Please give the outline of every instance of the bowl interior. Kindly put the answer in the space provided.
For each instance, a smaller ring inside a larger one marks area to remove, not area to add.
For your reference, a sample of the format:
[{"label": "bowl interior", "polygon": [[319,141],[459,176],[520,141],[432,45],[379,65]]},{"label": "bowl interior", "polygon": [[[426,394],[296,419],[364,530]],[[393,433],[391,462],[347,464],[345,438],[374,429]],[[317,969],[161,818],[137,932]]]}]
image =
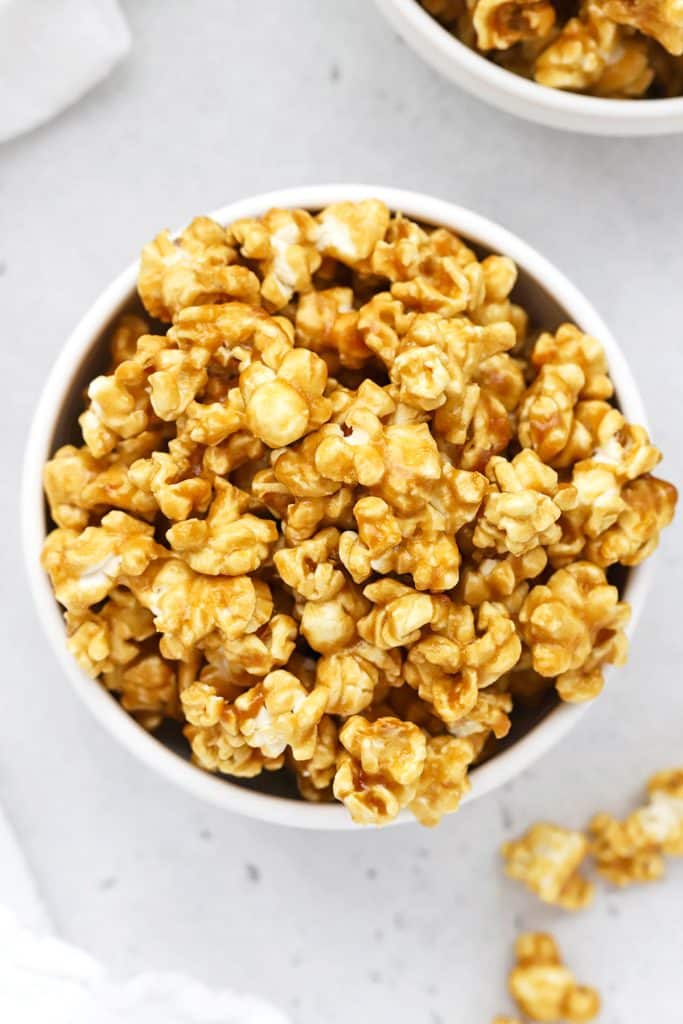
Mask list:
[{"label": "bowl interior", "polygon": [[[63,444],[82,444],[77,419],[83,408],[83,397],[89,381],[104,369],[107,358],[107,343],[113,325],[123,312],[144,312],[132,286],[125,293],[93,335],[90,343],[82,352],[79,360],[73,364],[71,375],[58,408],[49,440],[50,454]],[[533,324],[552,330],[568,319],[572,319],[572,313],[527,269],[521,266],[513,296],[529,313]],[[532,731],[555,710],[563,712],[570,710],[565,706],[558,708],[558,701],[552,689],[537,706],[514,709],[512,730],[506,739],[497,743],[488,763],[496,761]],[[285,771],[274,773],[266,772],[254,779],[244,780],[221,776],[220,781],[226,786],[238,787],[263,794],[300,801],[294,782]],[[167,721],[153,736],[176,756],[189,762],[189,748],[178,723]],[[481,243],[480,239],[460,232],[461,236],[473,246],[480,257],[495,250]],[[628,574],[622,571],[614,580],[623,592],[628,582]],[[43,533],[54,526],[44,504]],[[111,695],[106,695],[120,714],[128,717]],[[151,330],[163,333],[164,325],[154,324]],[[487,762],[485,761],[471,772],[474,778]],[[98,682],[87,680],[88,686],[99,687]],[[410,209],[405,209],[406,214],[411,215]],[[430,223],[421,217],[422,223]]]}]

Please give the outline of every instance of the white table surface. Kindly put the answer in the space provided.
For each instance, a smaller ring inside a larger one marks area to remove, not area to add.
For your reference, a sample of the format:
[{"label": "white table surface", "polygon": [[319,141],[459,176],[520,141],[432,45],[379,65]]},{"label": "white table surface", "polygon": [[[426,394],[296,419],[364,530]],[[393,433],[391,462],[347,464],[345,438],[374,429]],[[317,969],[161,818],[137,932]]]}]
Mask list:
[{"label": "white table surface", "polygon": [[682,864],[672,864],[667,883],[623,892],[602,891],[593,909],[575,918],[543,907],[500,874],[498,844],[540,817],[579,826],[598,808],[626,811],[650,771],[683,762],[682,529],[670,528],[657,556],[657,580],[626,666],[571,736],[515,782],[430,831],[414,827],[342,835],[298,833],[250,822],[202,805],[146,771],[97,726],[67,686],[37,626],[24,578],[16,519],[22,443],[43,378],[72,326],[97,293],[159,228],[249,193],[298,183],[372,181],[432,192],[487,214],[517,232],[550,257],[593,299],[623,345],[640,382],[656,440],[666,453],[663,474],[680,483],[683,469],[680,416],[683,393],[683,249],[681,245],[683,138],[616,140],[555,133],[489,109],[438,77],[395,37],[368,0],[127,1],[135,49],[126,63],[81,103],[38,132],[0,148],[0,281],[4,399],[0,404],[5,488],[2,500],[2,628],[5,659],[0,722],[0,796],[17,830],[51,913],[63,935],[126,972],[169,966],[269,996],[301,1024],[371,1021],[482,1024],[509,1007],[504,984],[514,935],[520,927],[552,928],[580,977],[603,991],[605,1024],[681,1024]]}]

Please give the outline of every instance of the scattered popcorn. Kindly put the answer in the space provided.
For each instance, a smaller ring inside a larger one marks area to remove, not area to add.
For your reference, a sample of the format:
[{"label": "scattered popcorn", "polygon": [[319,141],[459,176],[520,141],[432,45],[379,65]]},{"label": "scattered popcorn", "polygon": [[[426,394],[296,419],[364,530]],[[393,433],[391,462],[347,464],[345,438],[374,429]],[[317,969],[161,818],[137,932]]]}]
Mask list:
[{"label": "scattered popcorn", "polygon": [[546,933],[524,933],[518,937],[515,947],[517,963],[510,973],[508,981],[510,993],[519,1010],[533,1021],[546,1022],[569,1022],[579,1024],[593,1020],[599,1014],[601,1005],[598,992],[591,987],[577,984],[573,974],[562,962],[559,950],[553,938]]},{"label": "scattered popcorn", "polygon": [[[126,312],[112,330],[107,368],[90,382],[80,420],[82,441],[57,448],[45,467],[44,484],[53,527],[45,542],[42,562],[65,613],[68,648],[80,664],[147,730],[171,719],[181,722],[195,764],[206,770],[249,779],[265,771],[286,771],[308,801],[340,800],[358,823],[385,824],[405,809],[428,827],[455,810],[469,788],[468,774],[510,731],[517,711],[556,699],[587,700],[600,692],[604,666],[624,662],[628,608],[604,573],[613,565],[634,566],[654,550],[675,509],[676,488],[650,474],[661,457],[642,427],[627,423],[614,403],[606,358],[600,343],[569,323],[545,333],[515,301],[516,267],[505,255],[479,256],[452,232],[415,223],[376,200],[337,203],[319,212],[276,209],[225,227],[199,217],[174,239],[165,231],[143,250],[138,288],[150,321]],[[666,780],[652,797],[653,807],[626,826],[604,818],[594,826],[605,872],[656,873],[661,856],[679,849],[676,781]],[[591,893],[578,871],[586,841],[547,824],[508,846],[509,871],[548,901],[579,907]],[[487,47],[538,47],[556,14],[549,0],[460,2],[429,0],[432,12],[455,25],[472,16]],[[622,72],[638,78],[639,38],[590,6],[605,63],[596,90]],[[608,34],[633,42],[616,61]]]},{"label": "scattered popcorn", "polygon": [[526,834],[518,840],[506,843],[502,850],[507,875],[526,884],[544,903],[557,904],[565,909],[574,910],[583,908],[592,901],[594,893],[593,885],[579,874],[579,870],[588,853],[588,842],[582,833],[570,831],[551,824],[539,823],[530,828]]}]

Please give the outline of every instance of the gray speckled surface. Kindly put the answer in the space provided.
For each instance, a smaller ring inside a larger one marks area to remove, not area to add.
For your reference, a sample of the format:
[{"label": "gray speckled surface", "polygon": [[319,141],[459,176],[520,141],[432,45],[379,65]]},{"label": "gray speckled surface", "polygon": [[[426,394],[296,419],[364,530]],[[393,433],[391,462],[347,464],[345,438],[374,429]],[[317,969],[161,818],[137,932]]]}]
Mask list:
[{"label": "gray speckled surface", "polygon": [[303,1024],[334,1024],[349,1019],[485,1024],[508,1006],[503,977],[516,927],[541,926],[555,930],[576,972],[604,992],[604,1024],[680,1023],[681,865],[672,865],[668,884],[618,893],[602,891],[593,910],[575,919],[541,907],[501,877],[495,853],[500,841],[541,816],[580,825],[596,807],[624,810],[650,771],[682,760],[681,528],[669,530],[657,559],[657,578],[627,665],[570,737],[514,783],[429,832],[413,827],[378,833],[316,835],[277,830],[204,807],[143,770],[94,723],[67,687],[38,630],[20,563],[16,509],[21,445],[42,380],[68,331],[95,295],[157,229],[250,192],[315,181],[374,181],[434,192],[500,220],[555,260],[595,303],[621,342],[641,385],[656,440],[667,453],[664,474],[681,482],[680,412],[683,387],[683,250],[681,246],[683,139],[605,140],[555,133],[490,110],[437,77],[387,29],[369,0],[262,0],[258,2],[127,0],[135,51],[108,81],[48,127],[0,149],[0,293],[3,310],[2,366],[5,392],[0,408],[4,466],[2,608],[4,675],[0,741],[0,794],[28,854],[51,913],[65,935],[127,972],[145,966],[183,967],[202,977],[265,992]]}]

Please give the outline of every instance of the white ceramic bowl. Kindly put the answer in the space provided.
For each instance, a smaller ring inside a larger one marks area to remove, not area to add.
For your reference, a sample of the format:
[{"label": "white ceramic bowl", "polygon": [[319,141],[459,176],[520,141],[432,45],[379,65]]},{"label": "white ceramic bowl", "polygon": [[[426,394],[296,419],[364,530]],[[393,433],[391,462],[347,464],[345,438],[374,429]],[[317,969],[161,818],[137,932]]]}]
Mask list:
[{"label": "white ceramic bowl", "polygon": [[597,98],[546,87],[501,68],[466,46],[445,29],[414,0],[376,0],[377,5],[405,41],[430,64],[447,77],[479,98],[508,112],[555,128],[601,135],[637,136],[666,134],[683,131],[683,98],[648,100],[617,100]]},{"label": "white ceramic bowl", "polygon": [[[345,829],[355,827],[341,804],[317,804],[261,793],[223,777],[213,776],[192,765],[186,758],[143,730],[98,683],[87,676],[66,649],[63,617],[39,560],[48,522],[42,487],[43,465],[57,446],[73,438],[84,384],[100,369],[109,326],[134,297],[137,265],[131,265],[109,285],[86,314],[65,345],[50,374],[37,406],[26,450],[22,494],[22,527],[28,574],[39,617],[60,664],[73,687],[101,724],[139,759],[191,793],[217,806],[274,823],[313,829]],[[426,223],[446,226],[481,248],[510,256],[520,268],[519,296],[538,322],[551,328],[568,318],[603,342],[620,405],[630,420],[645,423],[641,398],[620,349],[591,305],[556,268],[514,235],[486,219],[450,203],[421,194],[372,186],[335,185],[304,187],[252,197],[221,208],[211,215],[223,224],[242,217],[260,215],[272,206],[303,207],[315,210],[337,200],[379,197],[391,208]],[[467,800],[475,799],[513,778],[566,734],[582,715],[586,705],[559,704],[514,744],[471,772],[472,788]],[[633,608],[632,629],[643,602],[648,570],[641,567],[629,573],[625,593]],[[399,820],[414,820],[405,813]]]}]

